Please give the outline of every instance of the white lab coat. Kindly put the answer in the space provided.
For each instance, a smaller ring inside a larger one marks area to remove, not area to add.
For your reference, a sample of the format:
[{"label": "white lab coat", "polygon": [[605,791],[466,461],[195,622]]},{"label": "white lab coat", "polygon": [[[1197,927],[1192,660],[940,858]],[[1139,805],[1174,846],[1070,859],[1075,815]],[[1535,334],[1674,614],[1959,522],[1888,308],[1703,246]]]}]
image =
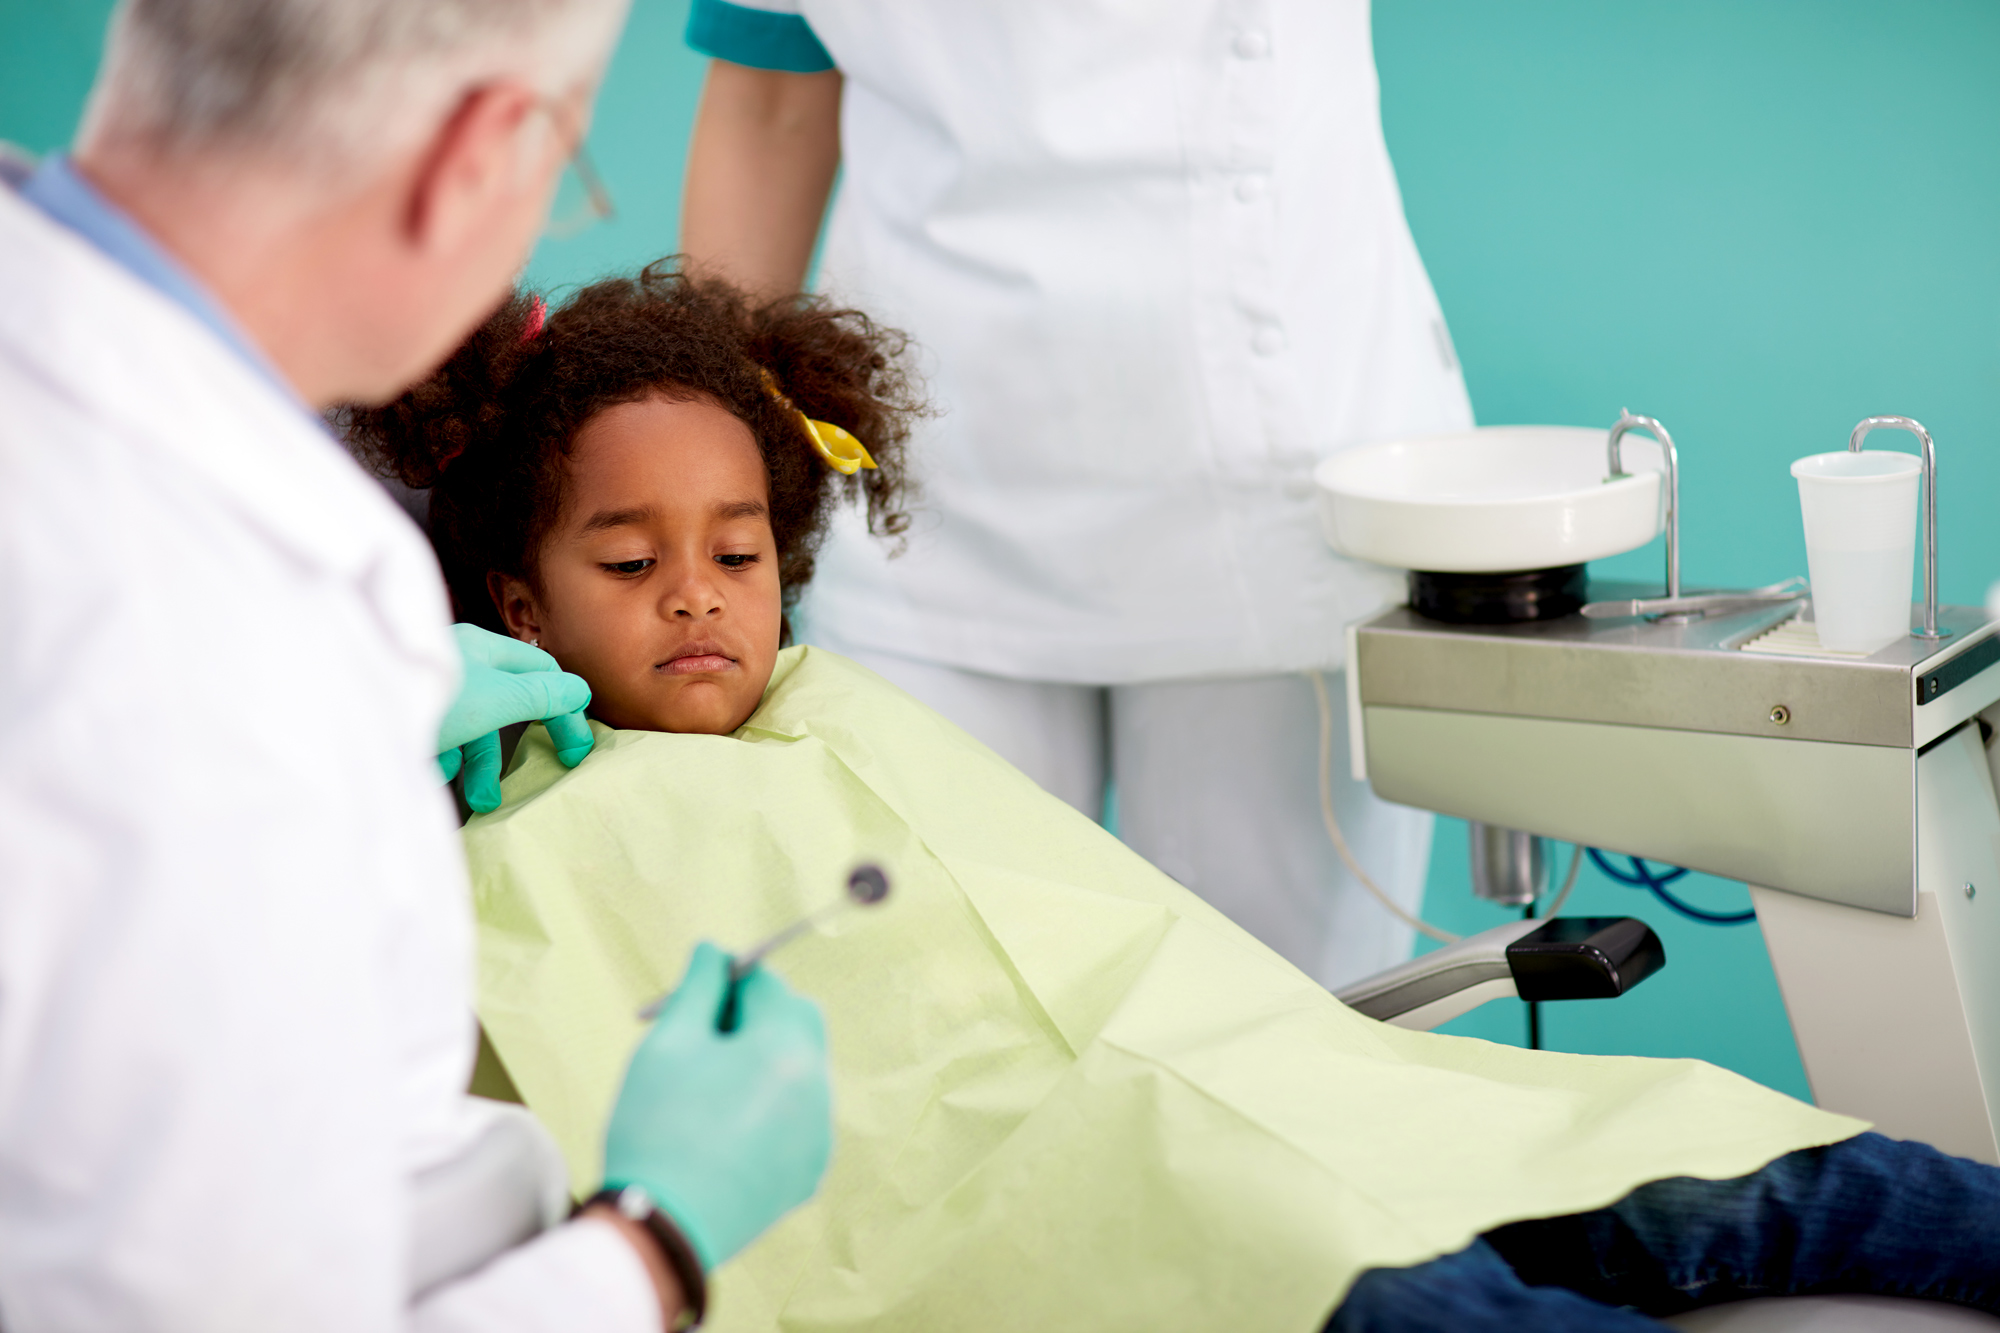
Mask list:
[{"label": "white lab coat", "polygon": [[412,1304],[412,1180],[462,1149],[483,1121],[463,1092],[473,1054],[471,912],[454,822],[430,755],[457,669],[438,572],[418,531],[300,407],[179,308],[0,187],[0,1323],[12,1333],[49,1329],[657,1329],[657,1302],[634,1253],[602,1224],[562,1227]]},{"label": "white lab coat", "polygon": [[1444,322],[1407,225],[1381,130],[1367,0],[904,0],[749,0],[758,8],[800,11],[844,74],[842,181],[822,261],[826,290],[915,335],[942,415],[922,429],[917,456],[924,503],[905,558],[890,559],[849,520],[822,555],[809,616],[847,644],[1022,679],[1107,684],[1338,666],[1346,621],[1401,597],[1400,576],[1333,556],[1317,528],[1310,472],[1320,458],[1355,443],[1470,426],[1471,412]]}]

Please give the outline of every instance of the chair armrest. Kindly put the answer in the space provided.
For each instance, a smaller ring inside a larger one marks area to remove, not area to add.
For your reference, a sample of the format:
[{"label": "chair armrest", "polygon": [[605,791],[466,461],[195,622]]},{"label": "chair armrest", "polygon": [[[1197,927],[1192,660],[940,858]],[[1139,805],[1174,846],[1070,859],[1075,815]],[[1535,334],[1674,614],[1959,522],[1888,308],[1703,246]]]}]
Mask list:
[{"label": "chair armrest", "polygon": [[1664,947],[1650,928],[1634,918],[1556,918],[1514,921],[1480,933],[1340,990],[1336,998],[1364,1015],[1407,1028],[1425,1031],[1494,999],[1517,997],[1534,1001],[1618,997],[1665,965]]},{"label": "chair armrest", "polygon": [[1530,919],[1504,924],[1443,947],[1335,992],[1339,1000],[1365,1016],[1424,1031],[1491,1000],[1518,995],[1506,947],[1547,923]]}]

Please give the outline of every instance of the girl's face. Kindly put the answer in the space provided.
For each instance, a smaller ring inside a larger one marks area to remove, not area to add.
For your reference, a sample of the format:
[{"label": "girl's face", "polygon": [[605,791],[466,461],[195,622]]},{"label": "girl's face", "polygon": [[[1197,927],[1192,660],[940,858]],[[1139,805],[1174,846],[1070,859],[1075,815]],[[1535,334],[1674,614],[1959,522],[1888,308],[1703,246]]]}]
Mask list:
[{"label": "girl's face", "polygon": [[538,590],[519,578],[492,574],[488,584],[513,635],[535,641],[592,687],[591,714],[614,728],[725,735],[740,726],[757,707],[774,666],[783,622],[777,552],[770,523],[767,472],[749,427],[711,400],[648,399],[607,409],[585,422],[572,445],[565,506],[538,553]]}]

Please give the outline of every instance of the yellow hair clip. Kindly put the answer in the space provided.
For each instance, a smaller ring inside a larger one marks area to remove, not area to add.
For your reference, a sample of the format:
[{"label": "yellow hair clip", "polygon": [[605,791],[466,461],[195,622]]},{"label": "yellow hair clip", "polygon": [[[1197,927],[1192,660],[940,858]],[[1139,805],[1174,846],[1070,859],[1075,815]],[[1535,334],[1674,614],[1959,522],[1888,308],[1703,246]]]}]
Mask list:
[{"label": "yellow hair clip", "polygon": [[765,387],[782,406],[796,413],[812,446],[830,467],[844,475],[851,475],[862,469],[875,469],[877,465],[861,442],[848,431],[831,423],[812,419],[798,409],[782,391],[776,379],[767,368],[761,371]]}]

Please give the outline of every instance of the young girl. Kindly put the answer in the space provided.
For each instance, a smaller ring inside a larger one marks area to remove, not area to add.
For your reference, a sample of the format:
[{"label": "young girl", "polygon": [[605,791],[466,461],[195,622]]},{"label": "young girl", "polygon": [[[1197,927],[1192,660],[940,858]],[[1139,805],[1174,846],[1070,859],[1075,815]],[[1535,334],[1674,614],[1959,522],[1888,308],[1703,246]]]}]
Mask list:
[{"label": "young girl", "polygon": [[856,313],[806,299],[754,305],[723,284],[693,282],[656,263],[634,279],[596,283],[549,317],[538,298],[518,297],[502,309],[431,379],[386,408],[348,414],[349,440],[384,472],[430,494],[428,523],[460,619],[537,644],[593,687],[592,716],[615,728],[723,734],[740,727],[757,704],[789,629],[785,616],[812,575],[815,551],[839,503],[864,500],[870,529],[888,538],[905,531],[903,442],[917,402],[900,362],[905,340]]},{"label": "young girl", "polygon": [[355,441],[408,483],[432,488],[431,530],[463,616],[539,643],[593,686],[598,746],[571,772],[532,728],[504,784],[505,805],[467,825],[467,848],[481,923],[480,1015],[508,1072],[588,1187],[598,1176],[598,1137],[644,1002],[665,990],[696,937],[755,940],[822,903],[856,860],[881,860],[897,880],[891,902],[788,945],[781,966],[825,1010],[836,1082],[837,1150],[821,1194],[728,1266],[715,1290],[711,1327],[824,1329],[1213,1328],[1376,1330],[1641,1330],[1656,1316],[1753,1294],[1871,1290],[2000,1307],[2000,1171],[1880,1137],[1700,1062],[1574,1056],[1404,1031],[1359,1017],[1212,910],[921,705],[842,658],[782,645],[785,609],[811,574],[813,545],[842,498],[864,500],[875,532],[901,531],[902,432],[913,405],[894,334],[809,299],[760,306],[657,268],[586,289],[544,322],[530,300],[510,304],[428,385],[353,422]]}]

